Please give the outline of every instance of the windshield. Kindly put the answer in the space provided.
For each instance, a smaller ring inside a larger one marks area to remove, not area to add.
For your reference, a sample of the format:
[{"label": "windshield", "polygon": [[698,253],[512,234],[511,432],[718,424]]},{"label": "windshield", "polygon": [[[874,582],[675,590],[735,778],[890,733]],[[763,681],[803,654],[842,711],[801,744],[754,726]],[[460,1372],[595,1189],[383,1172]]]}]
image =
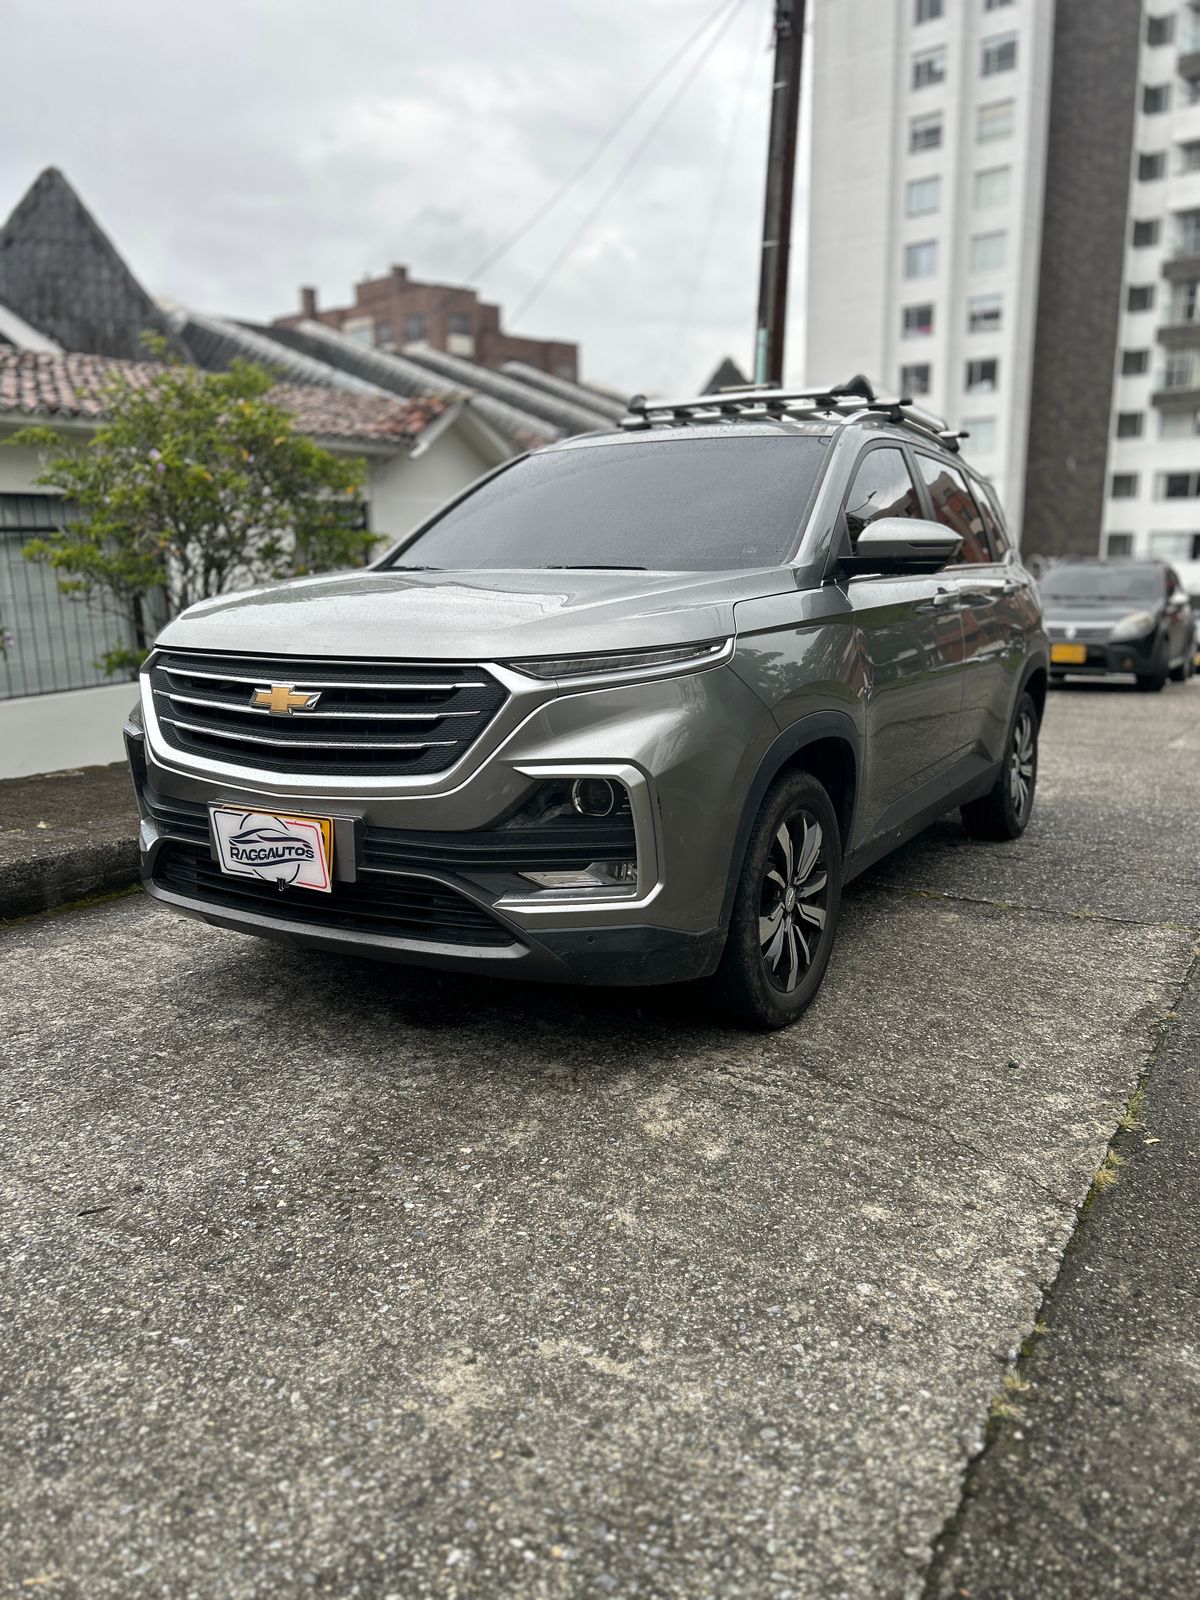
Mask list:
[{"label": "windshield", "polygon": [[674,439],[580,447],[530,456],[481,485],[396,554],[390,565],[456,569],[587,567],[699,571],[780,565],[794,556],[802,522],[828,451],[816,437],[778,435],[721,439]]},{"label": "windshield", "polygon": [[1041,593],[1045,599],[1115,601],[1135,600],[1143,602],[1161,599],[1164,593],[1164,577],[1161,568],[1146,564],[1068,564],[1053,567],[1040,581]]}]

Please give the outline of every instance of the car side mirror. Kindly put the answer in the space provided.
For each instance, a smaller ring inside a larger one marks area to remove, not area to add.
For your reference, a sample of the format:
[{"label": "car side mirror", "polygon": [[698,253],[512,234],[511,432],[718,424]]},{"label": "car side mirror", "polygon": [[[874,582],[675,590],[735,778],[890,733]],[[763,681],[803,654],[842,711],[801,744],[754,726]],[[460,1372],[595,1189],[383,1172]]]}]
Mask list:
[{"label": "car side mirror", "polygon": [[887,517],[869,523],[859,535],[852,554],[841,559],[838,564],[841,571],[848,573],[929,573],[939,571],[958,554],[962,544],[962,537],[942,524],[922,519]]}]

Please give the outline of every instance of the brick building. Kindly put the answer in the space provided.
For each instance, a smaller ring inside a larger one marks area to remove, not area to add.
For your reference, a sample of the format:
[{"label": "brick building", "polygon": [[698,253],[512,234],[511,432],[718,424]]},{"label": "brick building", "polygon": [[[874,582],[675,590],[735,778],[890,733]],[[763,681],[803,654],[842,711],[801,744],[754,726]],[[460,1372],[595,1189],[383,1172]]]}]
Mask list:
[{"label": "brick building", "polygon": [[318,321],[364,344],[395,352],[418,342],[496,370],[507,361],[519,361],[551,375],[574,382],[578,376],[578,346],[572,343],[523,337],[502,332],[498,305],[481,301],[473,289],[413,281],[404,266],[394,265],[385,277],[362,280],[355,286],[353,306],[320,310],[315,287],[302,287],[300,312],[275,318],[275,326],[296,327],[305,322]]}]

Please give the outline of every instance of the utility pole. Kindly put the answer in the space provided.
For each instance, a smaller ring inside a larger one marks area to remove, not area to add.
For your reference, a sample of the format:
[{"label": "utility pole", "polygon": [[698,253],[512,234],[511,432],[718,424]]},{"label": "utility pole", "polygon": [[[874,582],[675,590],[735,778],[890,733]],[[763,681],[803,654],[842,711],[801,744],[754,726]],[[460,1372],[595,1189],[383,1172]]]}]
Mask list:
[{"label": "utility pole", "polygon": [[754,355],[754,378],[756,385],[782,386],[784,370],[784,349],[794,181],[798,133],[805,10],[805,0],[776,0],[774,81],[769,138],[759,296]]}]

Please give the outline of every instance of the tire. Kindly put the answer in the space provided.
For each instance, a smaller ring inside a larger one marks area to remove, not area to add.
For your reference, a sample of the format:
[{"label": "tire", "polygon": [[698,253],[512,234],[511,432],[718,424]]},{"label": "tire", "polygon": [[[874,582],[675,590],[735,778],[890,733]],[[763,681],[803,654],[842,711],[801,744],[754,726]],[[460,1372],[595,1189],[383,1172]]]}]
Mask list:
[{"label": "tire", "polygon": [[1165,643],[1161,648],[1156,659],[1154,670],[1149,674],[1137,676],[1136,684],[1138,692],[1162,692],[1168,679],[1168,669]]},{"label": "tire", "polygon": [[1018,700],[1009,730],[1001,769],[991,790],[985,795],[962,806],[960,812],[964,826],[971,837],[987,840],[1013,840],[1023,835],[1031,816],[1036,792],[1039,723],[1037,709],[1029,692],[1023,692]]},{"label": "tire", "polygon": [[843,869],[840,833],[835,810],[824,787],[812,775],[797,771],[778,780],[767,793],[753,827],[736,893],[724,953],[712,984],[723,1016],[741,1026],[759,1030],[778,1030],[797,1020],[815,996],[828,966],[840,914]]}]

